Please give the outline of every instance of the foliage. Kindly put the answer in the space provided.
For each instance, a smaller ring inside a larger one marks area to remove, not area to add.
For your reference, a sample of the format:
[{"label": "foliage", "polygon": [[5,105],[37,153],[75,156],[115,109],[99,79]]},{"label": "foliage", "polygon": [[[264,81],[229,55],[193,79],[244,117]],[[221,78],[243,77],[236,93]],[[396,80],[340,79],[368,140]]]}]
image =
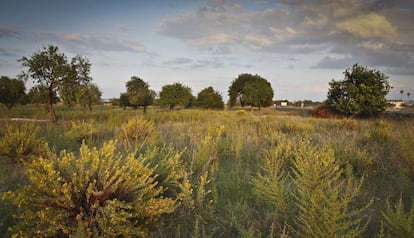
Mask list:
[{"label": "foliage", "polygon": [[246,74],[241,74],[234,80],[229,88],[228,92],[230,97],[229,102],[230,106],[235,106],[237,102],[242,106],[249,105],[259,107],[259,108],[269,106],[273,104],[273,101],[272,101],[274,94],[273,90],[269,82],[265,79],[258,75]]},{"label": "foliage", "polygon": [[83,141],[88,140],[86,141],[91,141],[92,136],[98,132],[97,126],[95,122],[91,121],[92,122],[79,122],[73,121],[72,123],[71,121],[71,125],[70,129],[65,132],[65,137],[69,139],[73,139],[79,143],[80,145]]},{"label": "foliage", "polygon": [[131,103],[129,102],[129,98],[127,93],[121,93],[120,95],[119,102],[119,106],[123,108],[125,111],[126,107],[131,106]]},{"label": "foliage", "polygon": [[[132,76],[130,80],[126,84],[127,91],[125,95],[128,97],[128,102],[129,102],[127,106],[132,106],[137,109],[140,105],[144,108],[144,112],[145,112],[147,107],[152,104],[154,100],[156,95],[154,91],[149,89],[149,86],[147,82],[145,82],[140,78],[136,76]],[[122,104],[123,106],[127,104]]]},{"label": "foliage", "polygon": [[387,200],[386,210],[382,213],[385,221],[385,224],[389,231],[392,235],[392,237],[403,238],[414,237],[414,201],[413,201],[410,209],[406,212],[404,208],[404,205],[401,196],[398,202],[393,208]]},{"label": "foliage", "polygon": [[9,77],[5,76],[1,76],[0,81],[0,103],[4,105],[9,109],[11,109],[18,103],[23,103],[26,95],[25,92],[26,88],[24,83],[22,80],[14,79],[10,79]]},{"label": "foliage", "polygon": [[390,83],[387,81],[388,77],[378,70],[372,70],[355,64],[351,69],[346,69],[344,73],[345,79],[338,81],[333,80],[329,83],[330,89],[329,87],[327,103],[336,111],[347,116],[371,116],[377,114],[385,109],[387,102],[385,97],[388,93],[390,89]]},{"label": "foliage", "polygon": [[26,163],[36,159],[40,156],[44,155],[48,153],[48,147],[44,138],[39,137],[40,128],[32,123],[24,123],[20,125],[16,123],[11,123],[7,125],[7,126],[5,135],[0,139],[0,156],[4,157],[11,161],[15,163]]},{"label": "foliage", "polygon": [[[27,97],[28,97],[28,101],[29,103],[38,104],[47,104],[48,102],[48,91],[46,87],[42,85],[36,85],[29,90]],[[53,104],[59,102],[59,97],[58,97],[56,92],[53,92],[52,101]]]},{"label": "foliage", "polygon": [[207,109],[207,108],[212,109],[223,109],[224,107],[224,103],[221,95],[211,87],[208,87],[199,92],[197,96],[196,103],[197,106]]},{"label": "foliage", "polygon": [[127,144],[129,148],[132,145],[136,146],[142,143],[151,142],[157,137],[157,133],[152,122],[143,118],[136,117],[131,119],[126,123],[122,124],[120,128],[121,130],[119,133],[119,139]]},{"label": "foliage", "polygon": [[191,93],[191,88],[188,87],[180,83],[176,83],[172,84],[163,86],[159,95],[159,104],[162,105],[168,105],[170,109],[172,109],[177,106],[186,106],[190,104],[191,100],[193,97]]},{"label": "foliage", "polygon": [[173,212],[175,207],[175,199],[163,196],[164,188],[156,183],[154,173],[131,154],[124,157],[116,152],[116,145],[112,142],[108,142],[100,150],[82,145],[79,156],[63,151],[60,157],[52,156],[45,158],[41,158],[28,166],[27,171],[29,182],[26,186],[16,192],[9,192],[3,195],[3,199],[7,199],[20,207],[21,213],[16,215],[21,221],[11,229],[15,236],[24,237],[71,237],[75,236],[88,237],[117,237],[122,236],[129,237],[133,236],[146,237],[156,225],[159,218],[164,214]]},{"label": "foliage", "polygon": [[80,103],[82,107],[88,107],[91,112],[92,109],[92,105],[97,105],[102,104],[102,102],[101,97],[102,93],[96,84],[90,83],[86,83],[88,84],[78,86],[78,99],[79,105]]},{"label": "foliage", "polygon": [[22,62],[22,66],[28,68],[27,72],[24,72],[19,76],[26,79],[32,78],[34,83],[41,85],[47,90],[47,109],[51,120],[54,124],[57,120],[55,111],[53,107],[53,94],[63,87],[71,87],[80,83],[85,83],[91,80],[89,76],[91,65],[87,59],[84,59],[79,56],[73,57],[71,63],[68,63],[66,56],[62,53],[60,53],[57,46],[49,45],[47,48],[45,47],[40,51],[34,53],[30,58],[24,57],[18,60]]},{"label": "foliage", "polygon": [[296,191],[294,195],[299,211],[296,221],[296,228],[294,230],[298,237],[360,237],[366,226],[361,226],[362,219],[361,214],[369,204],[365,207],[360,209],[352,209],[350,206],[357,198],[360,192],[362,181],[358,182],[351,177],[347,178],[342,178],[343,172],[336,163],[333,151],[323,148],[318,148],[311,145],[307,140],[298,143],[298,149],[293,162],[294,167],[293,172]]}]

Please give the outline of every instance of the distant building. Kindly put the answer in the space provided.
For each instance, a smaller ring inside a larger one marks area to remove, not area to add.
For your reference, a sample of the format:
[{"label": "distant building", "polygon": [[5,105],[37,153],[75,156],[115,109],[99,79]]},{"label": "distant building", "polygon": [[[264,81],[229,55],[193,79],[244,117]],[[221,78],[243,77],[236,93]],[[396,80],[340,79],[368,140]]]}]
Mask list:
[{"label": "distant building", "polygon": [[288,106],[288,102],[281,102],[281,107],[287,107]]},{"label": "distant building", "polygon": [[394,105],[395,108],[397,109],[402,108],[402,107],[404,103],[404,101],[402,100],[388,100],[388,103]]}]

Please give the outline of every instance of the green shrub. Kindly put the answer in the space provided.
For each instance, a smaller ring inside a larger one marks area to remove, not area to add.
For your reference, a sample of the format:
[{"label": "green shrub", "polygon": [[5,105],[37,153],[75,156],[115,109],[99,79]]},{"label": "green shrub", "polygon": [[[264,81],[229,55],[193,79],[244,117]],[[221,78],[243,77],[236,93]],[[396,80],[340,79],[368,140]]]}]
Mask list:
[{"label": "green shrub", "polygon": [[381,144],[384,144],[388,142],[393,138],[393,134],[392,130],[391,125],[389,122],[382,120],[378,120],[370,126],[369,130],[366,136],[368,140],[369,141]]},{"label": "green shrub", "polygon": [[53,156],[39,159],[27,166],[28,184],[17,191],[4,194],[2,198],[12,202],[20,208],[20,212],[15,216],[20,220],[11,230],[16,237],[114,237],[147,236],[156,225],[160,215],[173,212],[176,205],[175,199],[163,196],[165,189],[157,184],[155,180],[156,175],[132,154],[124,157],[116,152],[116,146],[112,141],[103,145],[102,149],[91,148],[82,144],[79,156],[63,151],[60,157]]},{"label": "green shrub", "polygon": [[89,141],[90,141],[94,135],[98,133],[97,125],[94,121],[88,122],[79,122],[73,121],[69,130],[65,132],[65,137],[68,138],[73,139],[79,143],[80,145],[84,140]]},{"label": "green shrub", "polygon": [[141,117],[141,118],[136,117],[132,119],[128,120],[128,122],[121,125],[121,130],[119,133],[119,139],[127,144],[128,146],[135,145],[135,146],[145,142],[151,142],[157,138],[158,134],[155,129],[155,127],[152,122]]},{"label": "green shrub", "polygon": [[0,158],[2,157],[6,159],[6,161],[11,162],[23,163],[31,161],[42,155],[48,154],[48,147],[44,139],[39,137],[40,127],[39,127],[32,123],[25,123],[21,124],[17,123],[10,123],[7,127],[5,135],[0,139]]},{"label": "green shrub", "polygon": [[398,202],[393,208],[387,200],[387,206],[385,212],[382,213],[385,221],[386,228],[388,228],[389,232],[393,237],[400,238],[410,238],[414,237],[414,201],[413,201],[410,209],[407,213],[405,210],[401,196]]}]

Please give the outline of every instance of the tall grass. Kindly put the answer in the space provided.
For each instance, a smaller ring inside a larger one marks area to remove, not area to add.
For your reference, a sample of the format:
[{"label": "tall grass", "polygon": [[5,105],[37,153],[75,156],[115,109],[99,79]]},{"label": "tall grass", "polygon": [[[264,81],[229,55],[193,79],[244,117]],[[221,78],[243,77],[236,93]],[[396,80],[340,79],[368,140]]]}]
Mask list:
[{"label": "tall grass", "polygon": [[[381,223],[385,224],[383,213],[387,208],[387,200],[402,194],[406,197],[414,197],[414,119],[407,118],[395,120],[391,118],[356,120],[352,119],[317,119],[275,110],[252,111],[174,110],[149,109],[145,115],[141,110],[126,110],[98,107],[91,112],[76,108],[56,107],[60,121],[56,126],[43,122],[35,122],[40,129],[37,136],[47,142],[51,150],[58,155],[62,149],[77,154],[82,141],[91,146],[100,146],[111,139],[118,139],[119,151],[125,154],[133,152],[154,156],[154,161],[161,161],[161,157],[173,158],[183,175],[180,179],[188,179],[188,194],[186,206],[180,206],[171,214],[161,217],[159,229],[151,234],[155,237],[240,237],[275,237],[298,234],[302,231],[296,220],[299,211],[293,204],[282,201],[287,196],[292,202],[294,177],[292,171],[299,166],[293,157],[300,148],[292,146],[299,141],[309,141],[311,149],[323,148],[324,157],[331,159],[340,173],[338,180],[352,178],[356,181],[363,181],[358,190],[358,198],[349,203],[350,210],[362,207],[375,198],[369,209],[361,211],[361,216],[370,216],[370,221],[362,235],[372,237],[381,230]],[[17,117],[47,119],[43,106],[20,106],[10,111],[2,111],[0,123],[0,136],[6,136],[8,118]],[[12,190],[19,186],[19,179],[24,173],[20,165],[9,164],[15,172],[0,176],[2,191]],[[266,193],[265,188],[279,183],[288,189],[274,190],[276,200],[263,199]],[[168,177],[168,165],[151,165],[161,178]],[[1,201],[0,210],[2,217],[9,217],[16,210]],[[278,167],[283,173],[270,175],[267,171]],[[389,226],[384,226],[383,234],[394,233]],[[0,227],[3,232],[9,224],[1,220]],[[309,160],[316,159],[317,152],[309,154]],[[394,210],[388,209],[389,215]]]}]

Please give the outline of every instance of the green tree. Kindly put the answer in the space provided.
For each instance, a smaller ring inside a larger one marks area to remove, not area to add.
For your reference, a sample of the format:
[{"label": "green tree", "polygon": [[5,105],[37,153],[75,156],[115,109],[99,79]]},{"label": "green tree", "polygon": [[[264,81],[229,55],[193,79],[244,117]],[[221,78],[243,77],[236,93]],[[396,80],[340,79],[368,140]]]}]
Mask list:
[{"label": "green tree", "polygon": [[164,187],[157,184],[155,172],[140,160],[136,159],[132,153],[126,156],[116,152],[116,145],[112,142],[108,142],[99,149],[82,145],[78,156],[73,153],[62,152],[60,158],[53,154],[45,158],[40,158],[34,163],[28,164],[27,171],[28,183],[22,188],[15,192],[3,193],[2,198],[19,206],[21,210],[16,216],[18,223],[10,230],[15,237],[147,237],[154,228],[156,228],[158,219],[164,214],[173,212],[177,204],[177,199],[166,196]]},{"label": "green tree", "polygon": [[228,90],[229,96],[229,102],[230,106],[234,106],[239,103],[242,106],[250,105],[259,107],[259,108],[272,105],[273,103],[272,101],[274,94],[273,90],[270,83],[265,79],[258,75],[254,75],[245,73],[238,76],[232,83]]},{"label": "green tree", "polygon": [[327,99],[328,105],[336,111],[347,116],[373,116],[384,110],[387,103],[385,96],[389,93],[390,87],[387,76],[378,70],[372,70],[355,64],[351,69],[347,69],[344,73],[345,79],[338,81],[332,80],[329,84],[330,87],[328,92]]},{"label": "green tree", "polygon": [[273,90],[271,87],[270,83],[263,79],[257,78],[255,78],[254,81],[250,82],[246,82],[243,88],[244,94],[243,92],[242,98],[243,102],[247,104],[248,105],[254,106],[259,108],[259,110],[263,107],[269,106],[273,104]]},{"label": "green tree", "polygon": [[92,109],[92,105],[97,105],[102,103],[101,97],[102,93],[97,85],[92,83],[87,83],[89,84],[77,86],[79,87],[78,96],[78,101],[81,106],[85,108],[87,106],[91,112]]},{"label": "green tree", "polygon": [[126,107],[127,107],[131,105],[129,101],[129,98],[127,93],[121,93],[120,95],[119,102],[119,106],[123,108],[125,111]]},{"label": "green tree", "polygon": [[26,96],[25,91],[26,90],[24,82],[22,80],[14,79],[10,79],[9,77],[5,76],[1,76],[0,81],[0,103],[4,105],[10,110],[18,103],[22,103],[24,100]]},{"label": "green tree", "polygon": [[[29,103],[38,104],[47,104],[48,100],[48,90],[45,86],[41,85],[36,85],[30,89],[27,95],[27,99]],[[57,92],[53,92],[52,101],[53,104],[59,102],[59,98],[56,93]]]},{"label": "green tree", "polygon": [[129,104],[135,108],[142,106],[145,114],[147,107],[153,103],[155,98],[155,93],[154,91],[149,89],[149,86],[147,82],[145,82],[140,78],[136,76],[132,76],[131,78],[126,84],[127,91],[126,94],[128,97]]},{"label": "green tree", "polygon": [[162,105],[168,105],[170,109],[172,109],[176,106],[188,106],[190,103],[193,96],[191,92],[191,88],[185,86],[180,83],[176,83],[172,84],[163,86],[159,96],[159,104]]},{"label": "green tree", "polygon": [[222,97],[219,92],[215,91],[212,87],[208,87],[199,92],[197,96],[196,103],[197,106],[205,108],[218,109],[223,109],[224,107],[224,103]]},{"label": "green tree", "polygon": [[59,91],[62,87],[76,85],[80,82],[87,82],[91,80],[89,76],[91,65],[87,59],[84,59],[79,56],[73,57],[71,63],[68,63],[67,58],[63,53],[60,53],[57,46],[49,45],[47,48],[45,47],[40,51],[34,53],[30,58],[22,57],[18,62],[22,62],[22,66],[28,68],[27,72],[23,72],[20,76],[25,79],[32,78],[35,84],[41,85],[47,89],[47,107],[52,123],[56,123],[57,119],[55,111],[53,107],[53,96],[55,92]]}]

